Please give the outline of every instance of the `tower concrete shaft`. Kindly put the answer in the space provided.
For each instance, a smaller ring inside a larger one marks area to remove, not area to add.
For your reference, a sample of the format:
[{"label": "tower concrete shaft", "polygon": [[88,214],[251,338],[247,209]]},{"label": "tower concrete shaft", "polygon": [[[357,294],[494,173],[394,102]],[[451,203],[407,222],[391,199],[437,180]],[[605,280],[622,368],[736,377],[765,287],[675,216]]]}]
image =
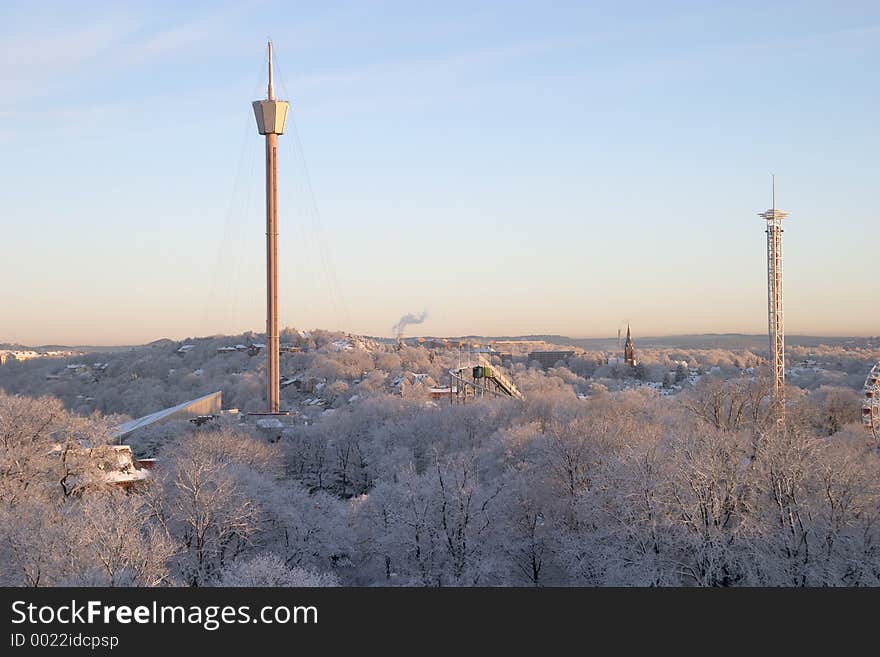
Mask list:
[{"label": "tower concrete shaft", "polygon": [[267,400],[269,413],[277,413],[280,409],[280,344],[278,322],[278,252],[277,245],[278,233],[277,200],[277,134],[269,132],[266,136],[266,250],[267,272],[267,318],[266,323],[267,345]]},{"label": "tower concrete shaft", "polygon": [[266,220],[267,306],[266,332],[267,336],[267,398],[268,412],[277,414],[280,410],[280,355],[278,299],[278,265],[277,160],[278,135],[283,134],[289,105],[286,101],[275,99],[273,86],[272,45],[270,40],[268,47],[268,80],[267,99],[252,102],[257,124],[258,132],[266,137]]},{"label": "tower concrete shaft", "polygon": [[777,421],[782,422],[784,418],[785,345],[783,279],[783,220],[790,214],[775,208],[775,181],[774,179],[772,208],[758,215],[766,220],[768,272],[768,331],[770,346],[771,389]]}]

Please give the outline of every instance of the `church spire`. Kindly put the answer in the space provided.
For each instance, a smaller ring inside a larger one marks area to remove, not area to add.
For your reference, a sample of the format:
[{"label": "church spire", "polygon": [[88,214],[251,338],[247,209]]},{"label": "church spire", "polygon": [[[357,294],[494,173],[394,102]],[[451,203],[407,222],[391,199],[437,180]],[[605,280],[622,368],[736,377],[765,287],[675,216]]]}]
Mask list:
[{"label": "church spire", "polygon": [[632,339],[630,326],[628,323],[626,340],[624,348],[624,360],[627,365],[634,367],[636,363],[634,351],[634,347]]}]

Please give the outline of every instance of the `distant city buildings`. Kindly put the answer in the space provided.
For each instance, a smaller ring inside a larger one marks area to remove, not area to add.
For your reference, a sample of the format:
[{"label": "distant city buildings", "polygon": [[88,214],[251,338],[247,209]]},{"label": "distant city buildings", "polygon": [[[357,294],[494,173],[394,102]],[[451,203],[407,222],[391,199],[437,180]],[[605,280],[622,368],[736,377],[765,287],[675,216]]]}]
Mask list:
[{"label": "distant city buildings", "polygon": [[39,358],[63,358],[82,355],[82,352],[67,350],[51,350],[41,351],[30,349],[0,349],[0,365],[4,365],[11,362],[22,362],[28,360]]},{"label": "distant city buildings", "polygon": [[528,361],[537,361],[544,370],[554,366],[561,361],[565,361],[575,355],[575,351],[571,350],[555,350],[551,351],[539,351],[531,352],[528,357]]}]

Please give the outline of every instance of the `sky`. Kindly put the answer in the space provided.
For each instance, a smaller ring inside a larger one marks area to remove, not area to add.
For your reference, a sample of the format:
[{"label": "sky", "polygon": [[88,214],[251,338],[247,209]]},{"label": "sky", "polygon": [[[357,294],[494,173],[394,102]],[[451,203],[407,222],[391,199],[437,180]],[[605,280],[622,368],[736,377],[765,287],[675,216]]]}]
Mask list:
[{"label": "sky", "polygon": [[878,238],[880,4],[873,2],[340,2],[5,2],[0,13],[0,343],[113,345],[265,329],[265,240],[263,141],[256,130],[250,102],[265,96],[266,38],[272,37],[276,56],[276,93],[293,103],[286,133],[279,138],[280,312],[282,325],[388,336],[401,314],[427,311],[428,319],[411,334],[612,336],[629,321],[636,335],[766,331],[766,238],[760,213],[770,205],[770,174],[776,173],[778,206],[791,213],[785,231],[785,309],[788,334],[880,335],[877,268]]}]

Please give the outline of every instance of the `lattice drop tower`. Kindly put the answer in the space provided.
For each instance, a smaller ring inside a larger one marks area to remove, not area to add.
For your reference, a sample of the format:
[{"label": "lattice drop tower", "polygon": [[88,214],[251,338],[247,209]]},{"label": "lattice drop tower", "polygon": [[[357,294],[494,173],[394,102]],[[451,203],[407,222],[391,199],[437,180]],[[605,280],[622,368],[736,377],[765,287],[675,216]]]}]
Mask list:
[{"label": "lattice drop tower", "polygon": [[784,408],[785,350],[783,279],[783,220],[790,214],[776,208],[775,199],[775,176],[772,185],[772,207],[759,215],[766,220],[768,272],[768,326],[769,330],[771,383],[773,400],[781,419]]}]

